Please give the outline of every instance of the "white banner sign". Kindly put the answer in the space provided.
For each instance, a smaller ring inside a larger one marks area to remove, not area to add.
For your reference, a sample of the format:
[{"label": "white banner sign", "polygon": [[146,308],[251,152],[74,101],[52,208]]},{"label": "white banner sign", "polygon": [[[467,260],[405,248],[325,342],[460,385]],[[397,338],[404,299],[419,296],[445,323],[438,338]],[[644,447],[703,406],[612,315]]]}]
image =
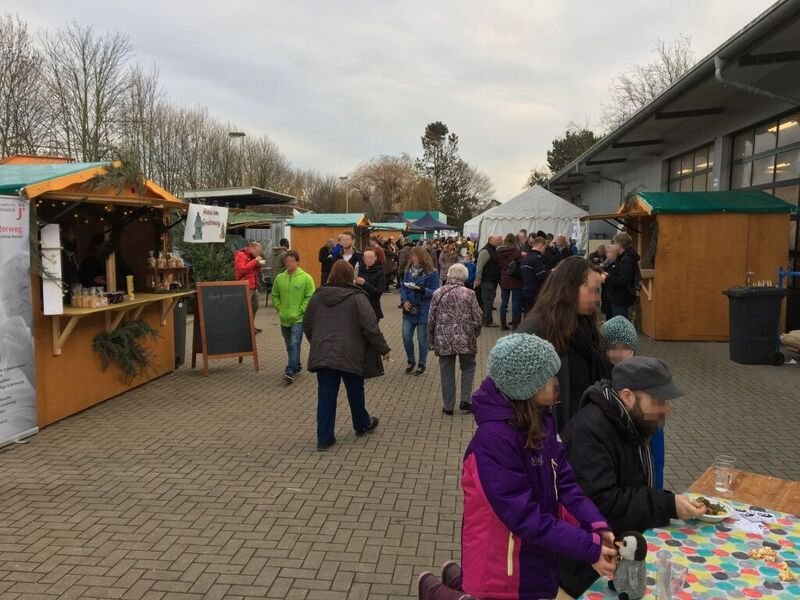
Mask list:
[{"label": "white banner sign", "polygon": [[224,242],[226,236],[228,213],[228,208],[195,204],[189,204],[184,235],[184,242],[191,243],[201,243]]},{"label": "white banner sign", "polygon": [[4,445],[36,432],[37,428],[32,321],[30,266],[30,204],[18,197],[0,196],[0,446]]}]

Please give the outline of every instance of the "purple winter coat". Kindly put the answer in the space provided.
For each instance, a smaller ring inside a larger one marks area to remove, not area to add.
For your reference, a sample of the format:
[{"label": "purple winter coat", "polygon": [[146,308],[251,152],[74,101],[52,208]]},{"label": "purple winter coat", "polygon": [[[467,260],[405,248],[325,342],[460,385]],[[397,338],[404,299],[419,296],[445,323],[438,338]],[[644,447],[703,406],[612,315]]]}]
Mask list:
[{"label": "purple winter coat", "polygon": [[427,329],[428,347],[434,349],[437,356],[444,356],[470,354],[477,354],[477,338],[480,334],[483,321],[482,312],[478,304],[475,292],[466,288],[460,284],[448,284],[436,290],[433,294],[428,314]]},{"label": "purple winter coat", "polygon": [[[486,378],[472,397],[472,409],[478,428],[466,452],[462,475],[462,486],[464,493],[464,511],[462,534],[463,591],[479,598],[532,600],[557,597],[559,584],[559,555],[593,564],[600,558],[602,540],[599,533],[610,529],[595,505],[583,494],[566,460],[563,446],[557,437],[551,409],[541,410],[541,429],[544,436],[539,449],[525,448],[526,435],[509,424],[514,414],[509,402],[499,391],[491,378]],[[580,528],[559,519],[560,505],[564,506],[580,524]]]}]

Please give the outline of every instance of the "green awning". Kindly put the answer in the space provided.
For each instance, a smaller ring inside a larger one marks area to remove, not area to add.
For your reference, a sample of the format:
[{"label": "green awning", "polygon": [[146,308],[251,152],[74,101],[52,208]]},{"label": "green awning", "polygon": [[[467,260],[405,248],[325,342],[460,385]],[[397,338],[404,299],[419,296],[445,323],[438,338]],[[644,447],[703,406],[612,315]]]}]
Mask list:
[{"label": "green awning", "polygon": [[351,227],[355,226],[365,218],[364,213],[303,213],[294,217],[294,218],[286,224],[293,227]]},{"label": "green awning", "polygon": [[91,163],[65,163],[43,164],[16,164],[0,165],[0,194],[7,195],[17,195],[21,189],[29,185],[35,184],[97,167],[110,166],[108,162],[95,162]]},{"label": "green awning", "polygon": [[370,228],[374,230],[397,231],[401,232],[405,230],[408,225],[404,222],[379,222],[377,223],[371,223]]},{"label": "green awning", "polygon": [[639,192],[637,195],[645,209],[652,214],[730,213],[789,213],[794,211],[798,208],[764,191],[733,190],[733,191],[701,192]]}]

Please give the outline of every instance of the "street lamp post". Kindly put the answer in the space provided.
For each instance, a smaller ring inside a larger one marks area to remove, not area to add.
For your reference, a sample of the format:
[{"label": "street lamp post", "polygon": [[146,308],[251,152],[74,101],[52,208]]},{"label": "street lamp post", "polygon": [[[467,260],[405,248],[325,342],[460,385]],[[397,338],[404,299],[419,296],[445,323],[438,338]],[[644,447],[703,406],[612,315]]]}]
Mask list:
[{"label": "street lamp post", "polygon": [[240,149],[241,171],[241,186],[244,187],[245,185],[245,176],[244,143],[245,133],[240,131],[233,131],[228,133],[230,139],[238,138],[240,141]]},{"label": "street lamp post", "polygon": [[[348,184],[346,191],[346,213],[349,213],[349,195],[351,188],[350,184],[349,186]],[[340,176],[339,179],[342,182],[346,184],[349,180],[349,176]]]}]

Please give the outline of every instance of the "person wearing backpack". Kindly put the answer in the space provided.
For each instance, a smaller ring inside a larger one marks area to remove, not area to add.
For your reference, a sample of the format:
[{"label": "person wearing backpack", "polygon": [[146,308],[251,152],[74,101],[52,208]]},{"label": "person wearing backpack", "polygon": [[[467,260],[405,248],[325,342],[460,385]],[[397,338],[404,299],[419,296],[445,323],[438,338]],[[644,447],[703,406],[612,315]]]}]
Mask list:
[{"label": "person wearing backpack", "polygon": [[512,317],[510,330],[515,330],[522,318],[522,280],[521,261],[523,256],[516,236],[510,232],[505,238],[503,244],[497,250],[497,258],[500,269],[500,282],[501,294],[500,317],[501,329],[505,331],[509,330],[507,323],[507,314],[509,299],[511,299],[511,309]]},{"label": "person wearing backpack", "polygon": [[630,319],[630,306],[636,302],[641,286],[641,272],[639,267],[640,257],[633,247],[631,235],[623,232],[618,234],[612,239],[618,250],[617,260],[610,266],[605,282],[611,317],[620,316]]}]

